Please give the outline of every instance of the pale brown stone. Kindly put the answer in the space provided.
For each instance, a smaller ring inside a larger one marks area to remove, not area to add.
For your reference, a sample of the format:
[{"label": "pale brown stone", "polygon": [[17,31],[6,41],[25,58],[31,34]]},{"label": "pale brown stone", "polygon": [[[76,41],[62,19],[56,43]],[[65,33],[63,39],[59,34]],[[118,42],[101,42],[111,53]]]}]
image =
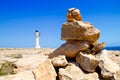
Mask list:
[{"label": "pale brown stone", "polygon": [[76,57],[76,62],[80,64],[79,65],[83,68],[82,69],[88,72],[94,72],[100,61],[100,60],[96,58],[96,57],[91,54],[87,54],[83,52],[80,52]]},{"label": "pale brown stone", "polygon": [[69,11],[68,12],[66,16],[67,18],[67,22],[75,22],[76,20],[81,21],[82,19],[82,17],[81,17],[79,9],[71,8],[67,10]]},{"label": "pale brown stone", "polygon": [[75,15],[74,18],[75,20],[82,21],[82,17],[79,15]]},{"label": "pale brown stone", "polygon": [[101,59],[100,60],[99,66],[101,69],[101,74],[104,79],[108,79],[113,77],[115,73],[116,74],[119,70],[120,72],[120,68],[118,64],[117,64],[108,57],[108,53],[109,54],[107,50],[103,50],[96,56]]},{"label": "pale brown stone", "polygon": [[58,77],[59,75],[59,80],[100,80],[98,78],[98,74],[96,72],[90,73],[87,74],[82,71],[79,67],[72,63],[69,63],[67,67],[63,68],[60,68],[59,70]]},{"label": "pale brown stone", "polygon": [[17,70],[16,68],[17,72],[18,72],[26,70],[26,69],[29,70],[36,68],[38,65],[42,63],[48,59],[48,56],[38,54],[34,55],[27,55],[22,58],[20,58],[17,62],[16,60],[14,64],[17,66]]},{"label": "pale brown stone", "polygon": [[120,71],[116,72],[114,75],[114,79],[116,80],[120,80]]},{"label": "pale brown stone", "polygon": [[68,23],[69,22],[73,22],[76,21],[70,12],[68,12],[66,16],[67,18]]},{"label": "pale brown stone", "polygon": [[98,39],[100,35],[100,31],[98,29],[94,28],[92,24],[85,22],[79,21],[75,21],[77,22],[67,22],[62,25],[61,38],[63,40],[85,40],[89,42],[90,43],[95,43]]},{"label": "pale brown stone", "polygon": [[69,8],[68,11],[69,12],[71,13],[74,9],[75,11],[75,8]]},{"label": "pale brown stone", "polygon": [[103,47],[104,49],[106,45],[103,41],[102,43],[99,43],[94,46],[91,50],[93,52],[99,51],[103,49]]},{"label": "pale brown stone", "polygon": [[74,58],[77,54],[79,51],[84,51],[88,49],[89,47],[89,46],[88,42],[84,41],[70,41],[66,42],[66,43],[62,45],[54,51],[52,51],[54,52],[50,54],[49,57],[52,58],[59,55],[64,55],[68,58]]},{"label": "pale brown stone", "polygon": [[74,9],[72,12],[72,14],[73,16],[80,15],[80,13],[79,9]]},{"label": "pale brown stone", "polygon": [[76,20],[72,17],[68,17],[67,20],[69,22],[75,22]]},{"label": "pale brown stone", "polygon": [[33,71],[35,78],[35,80],[56,80],[56,76],[57,76],[56,72],[50,60],[46,60],[46,61],[42,63],[35,69]]},{"label": "pale brown stone", "polygon": [[51,61],[54,67],[63,67],[67,65],[68,64],[68,60],[67,62],[65,55],[59,55],[59,56],[52,58]]}]

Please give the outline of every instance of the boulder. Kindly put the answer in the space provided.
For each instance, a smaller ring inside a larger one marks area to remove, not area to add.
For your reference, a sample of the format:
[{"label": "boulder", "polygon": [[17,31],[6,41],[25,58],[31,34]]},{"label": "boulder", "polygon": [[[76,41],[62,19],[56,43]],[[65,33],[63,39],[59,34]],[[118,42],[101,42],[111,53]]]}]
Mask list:
[{"label": "boulder", "polygon": [[92,52],[96,52],[102,50],[104,48],[105,48],[106,45],[105,42],[101,42],[103,43],[99,43],[94,46],[91,50]]},{"label": "boulder", "polygon": [[98,39],[100,35],[100,31],[97,29],[93,27],[93,25],[87,22],[77,21],[73,22],[67,22],[62,25],[61,38],[63,40],[85,40],[92,44],[93,43],[95,43]]},{"label": "boulder", "polygon": [[52,58],[59,55],[64,55],[68,58],[74,58],[77,54],[79,51],[84,51],[88,49],[89,47],[89,43],[85,41],[67,41],[67,42],[58,48],[54,51],[53,50],[53,54],[52,52],[49,57]]},{"label": "boulder", "polygon": [[56,80],[56,76],[57,76],[56,72],[50,60],[49,59],[39,65],[36,69],[33,69],[34,77],[35,75],[35,80]]},{"label": "boulder", "polygon": [[63,67],[67,65],[68,64],[68,60],[67,62],[65,55],[59,55],[59,56],[52,58],[51,61],[54,67]]},{"label": "boulder", "polygon": [[88,72],[94,72],[100,61],[100,60],[96,58],[96,57],[91,54],[87,54],[84,52],[80,52],[76,57],[76,62],[79,63],[79,64],[83,70],[87,71]]},{"label": "boulder", "polygon": [[63,68],[60,68],[59,70],[58,77],[59,75],[59,80],[100,80],[98,78],[98,74],[94,72],[93,73],[89,73],[87,74],[82,71],[79,67],[72,63],[69,63],[67,67]]},{"label": "boulder", "polygon": [[114,77],[114,73],[115,75],[120,69],[119,65],[117,64],[108,57],[108,51],[107,50],[103,50],[99,53],[100,54],[96,56],[99,58],[100,58],[101,62],[100,60],[99,66],[101,69],[101,76],[105,79],[109,79]]}]

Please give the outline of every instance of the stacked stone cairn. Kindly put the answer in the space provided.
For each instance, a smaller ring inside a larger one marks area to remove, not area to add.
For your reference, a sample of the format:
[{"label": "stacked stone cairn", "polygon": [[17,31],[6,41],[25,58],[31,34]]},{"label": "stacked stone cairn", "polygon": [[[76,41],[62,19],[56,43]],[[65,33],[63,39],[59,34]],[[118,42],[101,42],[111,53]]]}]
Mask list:
[{"label": "stacked stone cairn", "polygon": [[49,55],[49,59],[50,58],[53,65],[56,69],[58,75],[58,79],[56,80],[117,80],[115,76],[115,75],[120,69],[118,65],[109,58],[107,54],[108,54],[107,50],[101,50],[107,45],[103,42],[99,43],[98,40],[100,36],[100,31],[94,27],[91,23],[87,22],[83,22],[80,13],[79,9],[74,8],[70,8],[69,10],[68,8],[68,12],[66,16],[67,18],[67,22],[63,23],[61,33],[61,39],[67,41]]}]

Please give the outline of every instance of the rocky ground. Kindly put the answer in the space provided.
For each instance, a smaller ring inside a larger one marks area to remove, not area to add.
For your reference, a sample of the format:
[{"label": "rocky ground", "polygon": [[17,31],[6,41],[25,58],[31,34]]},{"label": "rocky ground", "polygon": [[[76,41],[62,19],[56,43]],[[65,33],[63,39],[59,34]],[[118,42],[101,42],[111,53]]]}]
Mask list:
[{"label": "rocky ground", "polygon": [[120,51],[114,51],[116,50],[112,51],[114,50],[108,50],[110,59],[112,59],[114,61],[120,66]]},{"label": "rocky ground", "polygon": [[9,48],[4,49],[0,48],[0,80],[120,80],[120,51],[105,50],[101,50],[105,48],[106,44],[105,42],[98,42],[98,40],[100,36],[100,30],[99,30],[92,25],[92,23],[82,21],[82,17],[80,13],[80,10],[75,8],[70,8],[67,13],[66,16],[67,21],[62,24],[61,33],[61,39],[66,41],[66,42],[56,49],[44,48],[34,49],[36,48],[27,49],[21,48],[15,48],[7,49]]},{"label": "rocky ground", "polygon": [[[1,48],[0,51],[0,80],[35,80],[32,71],[34,69],[41,63],[48,59],[48,54],[52,52],[55,49],[45,48],[38,49],[32,48]],[[16,65],[13,65],[14,64]]]},{"label": "rocky ground", "polygon": [[100,30],[99,30],[92,25],[92,23],[82,21],[82,17],[80,13],[79,9],[74,8],[70,8],[67,13],[66,16],[67,21],[62,24],[61,33],[61,39],[66,41],[66,42],[56,49],[44,48],[35,49],[35,48],[8,48],[0,49],[0,80],[120,80],[120,51],[105,50],[101,50],[105,48],[106,44],[105,42],[98,42],[98,40],[100,36]]},{"label": "rocky ground", "polygon": [[[39,73],[37,69],[39,68],[37,68],[40,64],[44,65],[45,61],[48,60],[48,55],[54,51],[55,49],[46,48],[36,49],[31,48],[29,49],[25,48],[27,49],[21,48],[22,49],[18,48],[1,48],[0,51],[0,80],[36,80],[35,78],[37,77],[34,75],[38,73]],[[120,66],[120,51],[115,51],[109,50],[108,53],[109,51],[109,55],[110,59],[112,59],[114,61]],[[50,71],[53,69],[51,66]],[[38,79],[41,76],[37,76]],[[55,72],[54,75],[55,76],[56,76]],[[43,80],[45,79],[41,79],[39,80]],[[37,73],[34,74],[34,72],[35,72]],[[49,64],[49,61],[48,62]],[[46,68],[47,70],[47,67]],[[44,73],[44,70],[43,71]]]}]

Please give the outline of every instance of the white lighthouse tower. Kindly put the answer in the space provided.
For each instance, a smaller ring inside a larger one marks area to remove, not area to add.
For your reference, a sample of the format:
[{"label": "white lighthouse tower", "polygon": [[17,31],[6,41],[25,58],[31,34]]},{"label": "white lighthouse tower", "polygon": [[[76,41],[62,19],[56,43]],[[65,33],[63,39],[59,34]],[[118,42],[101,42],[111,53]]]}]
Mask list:
[{"label": "white lighthouse tower", "polygon": [[40,48],[39,42],[39,38],[40,34],[38,30],[36,30],[35,33],[35,48]]}]

